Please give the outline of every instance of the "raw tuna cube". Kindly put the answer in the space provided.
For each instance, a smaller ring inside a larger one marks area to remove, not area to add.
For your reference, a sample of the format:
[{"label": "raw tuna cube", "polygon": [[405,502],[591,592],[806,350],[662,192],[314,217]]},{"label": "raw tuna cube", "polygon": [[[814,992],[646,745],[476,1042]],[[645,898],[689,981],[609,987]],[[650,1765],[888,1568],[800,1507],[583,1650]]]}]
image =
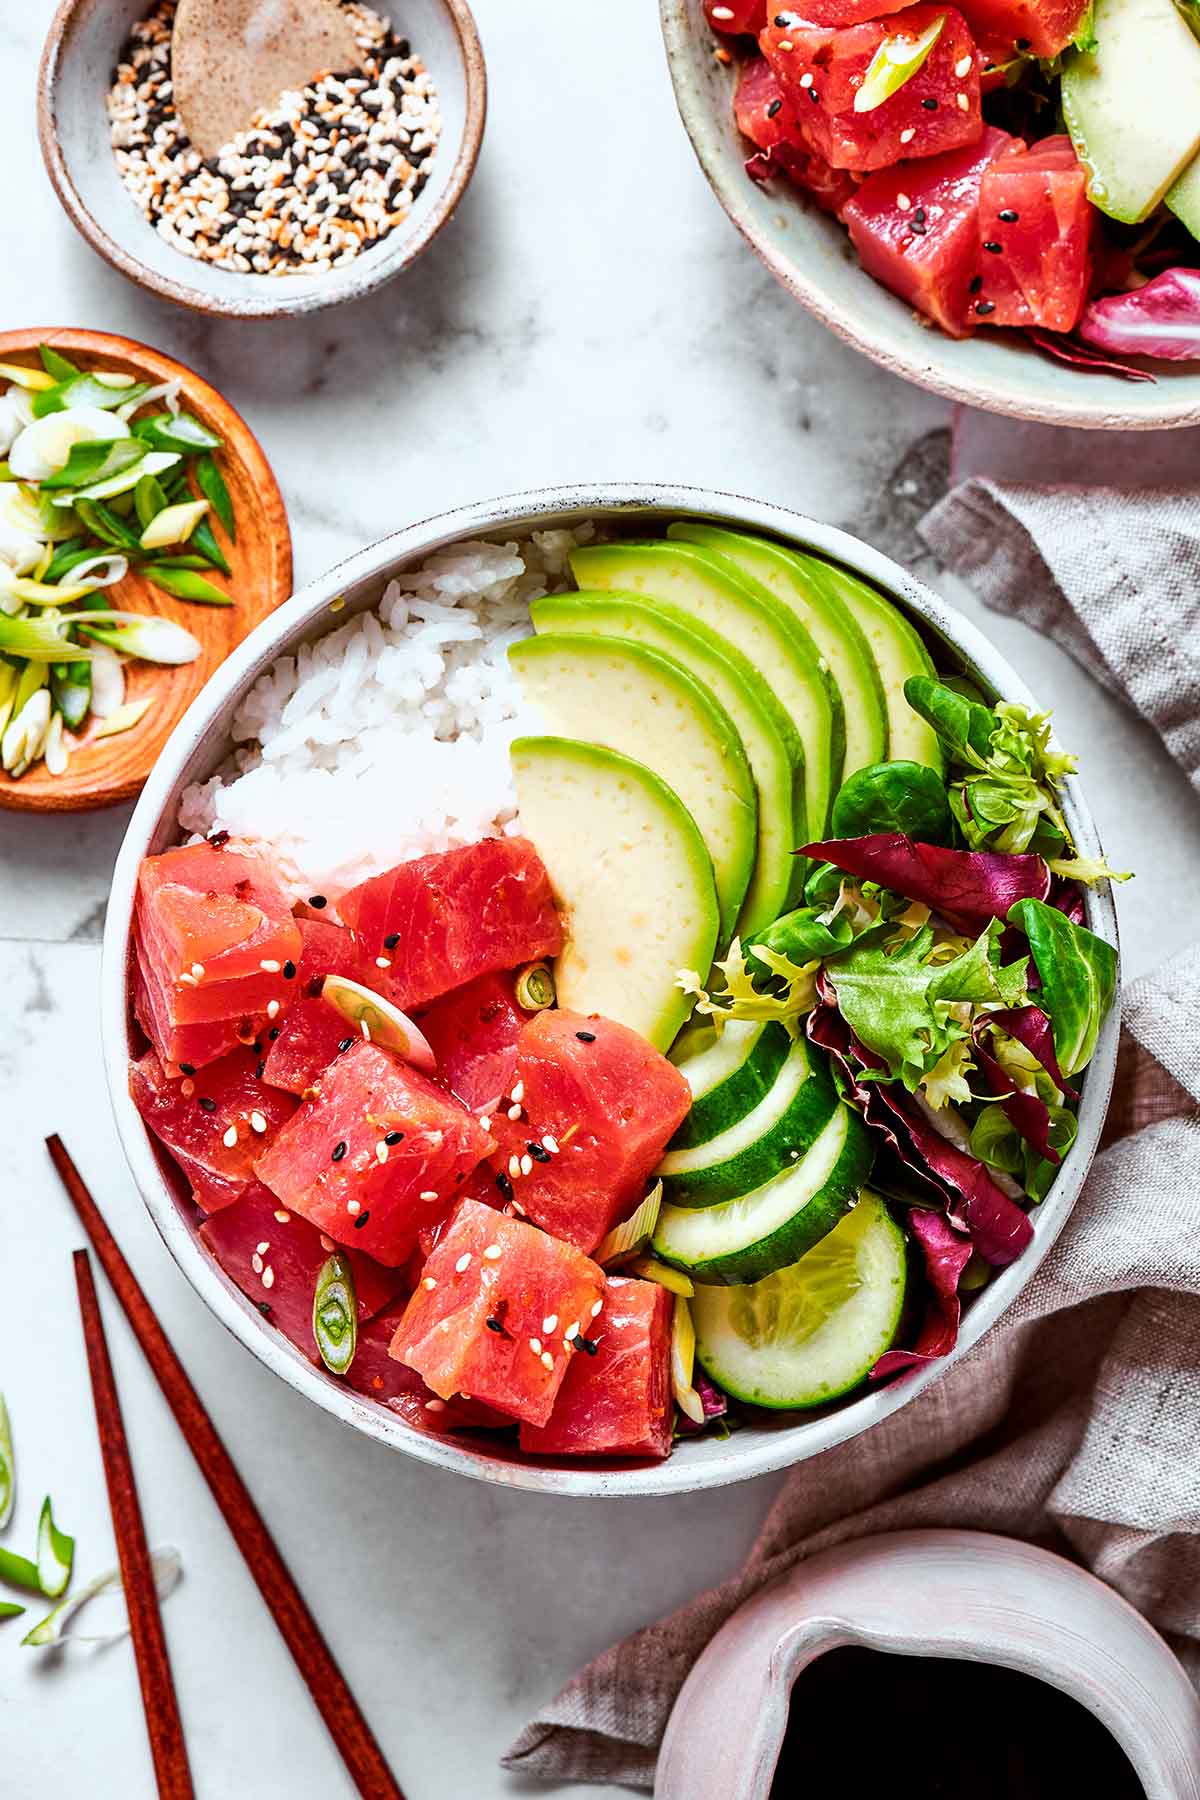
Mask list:
[{"label": "raw tuna cube", "polygon": [[307,997],[313,997],[325,975],[336,974],[371,985],[375,967],[366,956],[355,934],[350,930],[323,919],[300,917],[297,922],[302,942],[301,954],[298,960],[298,988]]},{"label": "raw tuna cube", "polygon": [[253,1182],[255,1162],[297,1108],[293,1097],[266,1086],[256,1073],[260,1063],[253,1051],[240,1049],[227,1054],[192,1077],[170,1078],[153,1047],[129,1066],[129,1091],[146,1125],[157,1136],[190,1181],[195,1202],[209,1214],[236,1202]]},{"label": "raw tuna cube", "polygon": [[[312,1332],[313,1302],[318,1274],[331,1253],[330,1240],[303,1219],[281,1207],[278,1199],[259,1182],[253,1182],[237,1201],[207,1220],[200,1230],[200,1238],[235,1284],[312,1363],[322,1365]],[[337,1251],[347,1259],[354,1279],[359,1327],[395,1300],[404,1289],[401,1276],[351,1249]]]},{"label": "raw tuna cube", "polygon": [[709,23],[713,29],[728,35],[756,33],[765,27],[767,16],[766,0],[704,0],[704,10]]},{"label": "raw tuna cube", "polygon": [[548,1423],[544,1427],[521,1425],[521,1450],[542,1456],[647,1457],[664,1458],[670,1453],[672,1437],[672,1396],[670,1372],[670,1344],[674,1296],[656,1283],[616,1277],[608,1279],[602,1311],[587,1334],[596,1347],[595,1355],[575,1355],[568,1369]]},{"label": "raw tuna cube", "polygon": [[268,1084],[306,1097],[317,1087],[326,1068],[339,1053],[341,1045],[356,1040],[344,1017],[332,1006],[320,999],[301,997],[290,1008],[265,1060],[264,1079]]},{"label": "raw tuna cube", "polygon": [[414,1249],[419,1227],[444,1211],[469,1174],[493,1146],[493,1140],[453,1097],[385,1050],[361,1040],[326,1069],[318,1096],[304,1102],[266,1155],[257,1160],[256,1173],[288,1209],[297,1211],[338,1242],[347,1240],[390,1267],[402,1264]]},{"label": "raw tuna cube", "polygon": [[805,0],[802,10],[777,8],[769,15],[771,23],[789,31],[794,26],[816,25],[826,27],[845,27],[874,20],[904,10],[910,0]]},{"label": "raw tuna cube", "polygon": [[344,1379],[355,1391],[388,1407],[415,1427],[439,1433],[471,1428],[507,1429],[514,1421],[489,1408],[459,1396],[447,1402],[436,1396],[415,1370],[391,1357],[389,1351],[407,1304],[402,1300],[378,1314],[365,1328],[360,1328],[355,1355]]},{"label": "raw tuna cube", "polygon": [[[232,1030],[229,1020],[206,1024],[172,1026],[168,1010],[160,993],[152,993],[145,980],[140,962],[136,962],[133,973],[133,1013],[145,1036],[152,1044],[169,1043],[176,1052],[176,1058],[163,1063],[165,1074],[174,1079],[184,1072],[201,1069],[227,1053],[244,1025],[253,1029],[255,1021],[243,1020]],[[255,1042],[252,1035],[246,1042]]]},{"label": "raw tuna cube", "polygon": [[528,1015],[516,1004],[512,975],[488,974],[441,998],[421,1015],[420,1026],[436,1057],[438,1077],[470,1110],[488,1112],[510,1091],[515,1077],[517,1040]]},{"label": "raw tuna cube", "polygon": [[[769,26],[760,36],[761,48],[791,101],[805,141],[834,167],[862,172],[888,167],[901,159],[927,158],[979,140],[982,129],[978,64],[974,42],[959,11],[920,3],[881,19],[839,28],[810,25]],[[878,107],[856,113],[855,98],[876,52],[885,39],[919,37],[940,18],[944,20],[939,38],[916,73]]]},{"label": "raw tuna cube", "polygon": [[1027,53],[1039,58],[1053,58],[1066,48],[1078,32],[1088,9],[1089,0],[964,0],[962,9],[977,39],[1003,46],[1008,55]]},{"label": "raw tuna cube", "polygon": [[979,214],[981,286],[974,311],[979,320],[986,325],[1037,326],[1064,333],[1075,328],[1086,302],[1091,276],[1090,240],[1096,213],[1087,196],[1087,179],[1067,135],[1057,135],[998,159],[985,170],[981,181]]},{"label": "raw tuna cube", "polygon": [[535,1014],[521,1030],[517,1063],[523,1117],[513,1122],[502,1105],[491,1122],[499,1146],[491,1161],[494,1172],[508,1179],[514,1199],[535,1223],[582,1250],[592,1251],[611,1227],[635,1210],[672,1134],[690,1109],[690,1091],[681,1073],[636,1032],[614,1021],[557,1010]]},{"label": "raw tuna cube", "polygon": [[417,1370],[444,1401],[462,1392],[526,1423],[545,1424],[575,1350],[567,1341],[587,1332],[605,1289],[604,1273],[582,1253],[528,1224],[468,1200],[460,1208],[452,1226],[433,1251],[391,1345],[391,1355]]},{"label": "raw tuna cube", "polygon": [[523,838],[490,838],[460,849],[410,861],[347,892],[339,901],[340,916],[359,936],[370,959],[386,959],[373,983],[405,1011],[441,996],[481,975],[557,954],[562,945],[562,928],[545,868],[532,845]]},{"label": "raw tuna cube", "polygon": [[284,896],[256,858],[203,842],[142,860],[136,906],[136,946],[146,993],[146,1016],[142,1021],[165,1064],[195,1061],[196,1039],[189,1043],[180,1033],[195,1025],[223,1026],[213,1037],[223,1051],[253,1038],[262,1023],[279,1015],[292,995],[302,939]]},{"label": "raw tuna cube", "polygon": [[978,143],[934,159],[879,172],[866,179],[841,213],[864,268],[883,285],[936,322],[951,336],[966,336],[975,322],[973,283],[977,278],[979,249],[979,192],[984,169],[999,157],[1023,145],[1007,133],[988,126]]},{"label": "raw tuna cube", "polygon": [[820,209],[836,215],[856,188],[857,179],[845,170],[835,169],[806,143],[794,111],[770,65],[760,55],[743,65],[735,100],[735,114],[739,129],[764,153],[748,162],[747,169],[757,180],[765,180],[780,173],[809,195]]}]

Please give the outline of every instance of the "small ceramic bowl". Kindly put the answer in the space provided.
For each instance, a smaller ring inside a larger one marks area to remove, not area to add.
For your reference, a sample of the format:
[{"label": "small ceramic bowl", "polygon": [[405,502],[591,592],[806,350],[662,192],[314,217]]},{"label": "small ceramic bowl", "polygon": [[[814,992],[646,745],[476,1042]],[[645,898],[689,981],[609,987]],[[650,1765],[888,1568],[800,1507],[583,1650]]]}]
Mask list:
[{"label": "small ceramic bowl", "polygon": [[989,1663],[1035,1677],[1070,1696],[1098,1719],[1126,1755],[1150,1800],[1200,1800],[1200,1702],[1168,1645],[1125,1600],[1081,1568],[1043,1549],[992,1534],[948,1530],[904,1532],[857,1540],[811,1557],[738,1610],[709,1643],[689,1674],[671,1716],[656,1769],[655,1800],[768,1800],[798,1675],[825,1652],[851,1644],[898,1655]]},{"label": "small ceramic bowl", "polygon": [[[454,1437],[420,1429],[314,1368],[237,1289],[196,1237],[198,1215],[178,1170],[152,1138],[128,1095],[128,1063],[137,1043],[130,1022],[129,981],[134,900],[139,861],[178,842],[177,810],[184,787],[207,779],[228,751],[230,722],[246,690],[279,657],[377,604],[390,577],[419,565],[444,546],[482,537],[519,540],[534,531],[597,522],[613,532],[656,535],[674,519],[689,517],[771,536],[841,563],[889,595],[925,634],[942,663],[972,677],[986,692],[1031,706],[1037,703],[1016,673],[971,623],[885,556],[845,533],[775,506],[704,489],[624,483],[551,489],[476,504],[410,526],[352,556],[306,588],[256,631],[209,681],[159,758],[126,833],[113,876],[104,942],[102,1029],[107,1077],[123,1148],[155,1224],[190,1282],[215,1314],[268,1366],[343,1422],[424,1461],[489,1482],[535,1492],[608,1496],[661,1495],[721,1485],[787,1466],[855,1436],[908,1403],[972,1347],[1028,1282],[1068,1217],[1096,1150],[1112,1085],[1119,1028],[1117,1007],[1106,1017],[1083,1089],[1076,1140],[1033,1219],[1034,1239],[1017,1261],[998,1272],[967,1310],[954,1356],[833,1406],[803,1414],[760,1415],[724,1441],[707,1436],[685,1444],[660,1465],[540,1461],[486,1431]],[[1081,855],[1100,855],[1100,845],[1079,784],[1073,777],[1065,786],[1065,810]],[[1117,924],[1110,892],[1100,886],[1089,892],[1087,924],[1115,946]]]},{"label": "small ceramic bowl", "polygon": [[116,269],[151,292],[201,312],[240,319],[273,318],[310,313],[363,296],[387,282],[416,259],[453,215],[474,169],[482,138],[486,108],[486,74],[480,38],[466,0],[378,0],[378,9],[387,17],[393,8],[437,84],[443,125],[432,172],[406,224],[344,266],[320,273],[274,277],[218,269],[182,254],[156,233],[123,186],[110,145],[105,96],[122,47],[133,25],[150,10],[151,0],[62,0],[48,33],[38,76],[38,130],[47,172],[68,216],[90,245]]},{"label": "small ceramic bowl", "polygon": [[732,104],[739,66],[715,58],[719,42],[706,21],[701,0],[660,0],[662,27],[678,108],[706,177],[728,215],[777,280],[837,335],[890,371],[950,399],[1022,419],[1083,428],[1152,429],[1200,425],[1200,364],[1154,364],[1155,383],[1135,383],[1058,362],[1028,346],[1018,333],[981,330],[969,339],[955,340],[940,332],[862,270],[844,227],[806,202],[800,192],[781,179],[762,187],[744,173],[751,147],[735,127]]}]

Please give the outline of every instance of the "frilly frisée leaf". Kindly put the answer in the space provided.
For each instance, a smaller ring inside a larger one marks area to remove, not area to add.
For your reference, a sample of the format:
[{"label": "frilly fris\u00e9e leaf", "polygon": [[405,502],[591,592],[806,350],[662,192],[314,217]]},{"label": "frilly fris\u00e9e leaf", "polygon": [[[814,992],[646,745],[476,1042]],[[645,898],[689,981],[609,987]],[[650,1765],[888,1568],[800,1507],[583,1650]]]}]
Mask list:
[{"label": "frilly fris\u00e9e leaf", "polygon": [[[45,1647],[70,1641],[103,1646],[121,1641],[129,1632],[128,1620],[117,1630],[103,1634],[85,1634],[71,1629],[72,1621],[91,1600],[109,1593],[124,1593],[119,1569],[112,1569],[94,1579],[76,1593],[63,1601],[20,1640],[24,1646]],[[182,1558],[175,1548],[165,1548],[151,1552],[151,1564],[160,1601],[166,1599],[178,1584],[182,1574]]]}]

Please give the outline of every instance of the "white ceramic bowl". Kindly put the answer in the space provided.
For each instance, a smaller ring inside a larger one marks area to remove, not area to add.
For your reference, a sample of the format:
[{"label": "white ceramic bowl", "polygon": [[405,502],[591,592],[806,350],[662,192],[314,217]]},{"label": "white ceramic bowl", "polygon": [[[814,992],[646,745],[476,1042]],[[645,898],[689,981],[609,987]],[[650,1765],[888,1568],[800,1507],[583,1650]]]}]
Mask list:
[{"label": "white ceramic bowl", "polygon": [[673,1709],[658,1763],[654,1800],[766,1800],[787,1724],[793,1684],[807,1666],[828,1651],[848,1644],[899,1655],[989,1663],[1030,1675],[1064,1692],[1096,1716],[1127,1755],[1150,1800],[1200,1800],[1200,1701],[1168,1645],[1126,1601],[1088,1572],[1042,1548],[992,1534],[946,1530],[900,1532],[852,1541],[805,1560],[734,1613],[696,1661]]},{"label": "white ceramic bowl", "polygon": [[751,147],[735,128],[732,105],[738,64],[722,64],[713,54],[719,42],[705,20],[701,0],[660,0],[663,34],[678,107],[706,177],[728,215],[773,274],[808,309],[839,336],[889,370],[953,400],[1024,419],[1085,428],[1156,429],[1200,424],[1200,363],[1155,365],[1156,384],[1127,382],[1110,375],[1079,370],[1035,351],[1016,333],[981,330],[968,340],[953,340],[931,326],[862,270],[844,227],[812,206],[783,179],[762,188],[744,173]]},{"label": "white ceramic bowl", "polygon": [[[156,1225],[187,1278],[211,1309],[263,1362],[344,1422],[423,1460],[498,1484],[543,1492],[597,1495],[671,1493],[724,1484],[789,1465],[864,1431],[923,1391],[954,1358],[823,1412],[754,1423],[723,1441],[706,1438],[681,1446],[661,1465],[542,1464],[480,1434],[451,1438],[421,1432],[312,1367],[246,1300],[197,1241],[183,1182],[144,1126],[126,1090],[130,1027],[127,985],[133,903],[139,861],[177,841],[176,808],[185,785],[206,778],[227,750],[229,721],[245,689],[279,656],[376,603],[387,580],[450,542],[482,536],[525,536],[532,530],[599,519],[635,532],[660,531],[673,519],[688,515],[772,535],[840,561],[889,594],[920,626],[944,662],[960,668],[998,696],[1031,704],[1027,687],[974,626],[890,560],[845,533],[770,505],[702,489],[612,484],[547,490],[475,504],[406,528],[356,554],[301,591],[246,638],[206,686],[165,745],[133,815],[114,870],[104,942],[102,1020],[107,1075],[123,1148]],[[1083,1089],[1078,1136],[1046,1200],[1033,1213],[1034,1240],[1018,1262],[999,1272],[966,1313],[956,1356],[972,1346],[1013,1300],[1049,1249],[1071,1210],[1095,1151],[1106,1111],[1116,1059],[1118,1020],[1115,1006],[1104,1025]],[[1077,781],[1067,783],[1065,809],[1082,855],[1100,854],[1096,832]],[[1102,887],[1089,898],[1089,926],[1116,945],[1116,918],[1110,894]],[[329,602],[343,596],[345,608],[331,616]]]},{"label": "white ceramic bowl", "polygon": [[[61,0],[48,32],[38,76],[38,131],[48,174],[67,215],[89,244],[121,273],[160,296],[205,313],[242,319],[271,318],[311,313],[370,293],[414,261],[453,215],[473,171],[481,142],[486,111],[486,73],[479,36],[465,0],[397,0],[395,18],[437,84],[443,127],[431,174],[404,225],[344,266],[324,273],[275,277],[219,269],[180,253],[152,229],[123,185],[110,146],[105,97],[121,49],[134,23],[149,11],[151,0]],[[377,10],[390,17],[390,0],[377,0]]]}]

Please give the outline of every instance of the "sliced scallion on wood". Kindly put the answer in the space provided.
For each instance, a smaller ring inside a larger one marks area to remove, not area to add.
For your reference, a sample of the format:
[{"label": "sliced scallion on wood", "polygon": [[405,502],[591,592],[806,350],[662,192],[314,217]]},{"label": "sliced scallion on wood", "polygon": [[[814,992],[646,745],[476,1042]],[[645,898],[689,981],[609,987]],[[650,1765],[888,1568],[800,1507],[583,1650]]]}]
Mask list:
[{"label": "sliced scallion on wood", "polygon": [[44,1500],[39,1519],[37,1546],[37,1571],[41,1590],[47,1597],[58,1598],[65,1592],[70,1580],[73,1564],[75,1540],[58,1529],[54,1522],[51,1499],[48,1495]]},{"label": "sliced scallion on wood", "polygon": [[640,1254],[650,1242],[656,1226],[662,1200],[662,1184],[660,1180],[654,1185],[630,1218],[610,1231],[592,1253],[593,1259],[602,1267],[612,1267]]},{"label": "sliced scallion on wood", "polygon": [[79,373],[78,367],[51,345],[43,343],[39,348],[39,354],[44,370],[57,382],[64,382]]},{"label": "sliced scallion on wood", "polygon": [[519,971],[515,985],[515,997],[519,1006],[525,1011],[536,1011],[551,1008],[555,1005],[556,992],[553,974],[546,962],[539,962],[528,965]]},{"label": "sliced scallion on wood", "polygon": [[934,20],[927,29],[915,37],[898,33],[884,38],[873,55],[854,98],[854,112],[861,113],[872,111],[880,106],[916,75],[927,59],[941,35],[945,22],[944,14]]},{"label": "sliced scallion on wood", "polygon": [[43,478],[39,485],[43,492],[86,488],[120,474],[146,459],[146,446],[134,437],[117,437],[110,440],[86,440],[73,443],[64,464],[52,474]]},{"label": "sliced scallion on wood", "polygon": [[175,416],[168,413],[155,414],[134,423],[132,428],[136,435],[155,450],[177,452],[187,455],[213,451],[221,448],[223,440],[214,434],[192,415],[182,412]]},{"label": "sliced scallion on wood", "polygon": [[236,541],[236,523],[232,500],[220,469],[211,452],[203,452],[196,460],[194,467],[195,478],[202,494],[209,500],[215,515],[232,541]]},{"label": "sliced scallion on wood", "polygon": [[182,626],[162,615],[107,611],[65,615],[75,630],[119,653],[162,665],[176,666],[193,662],[201,652],[200,642]]},{"label": "sliced scallion on wood", "polygon": [[335,1253],[323,1265],[318,1275],[313,1303],[313,1333],[319,1352],[326,1367],[339,1376],[345,1374],[353,1360],[357,1342],[357,1302],[353,1276],[347,1257]]},{"label": "sliced scallion on wood", "polygon": [[28,392],[38,392],[52,390],[57,384],[54,377],[45,371],[7,362],[0,362],[0,379],[8,380]]},{"label": "sliced scallion on wood", "polygon": [[175,597],[204,604],[229,606],[234,604],[233,596],[208,581],[201,574],[160,562],[147,564],[144,570],[146,578]]},{"label": "sliced scallion on wood", "polygon": [[141,548],[148,550],[160,550],[176,544],[186,542],[209,509],[208,500],[200,499],[168,505],[153,517],[141,532]]},{"label": "sliced scallion on wood", "polygon": [[99,740],[124,733],[139,723],[153,703],[152,696],[144,696],[137,700],[125,702],[103,717],[93,736],[93,740]]},{"label": "sliced scallion on wood", "polygon": [[4,1396],[0,1393],[0,1530],[4,1529],[10,1521],[15,1501],[16,1486],[15,1459],[12,1441],[10,1420]]},{"label": "sliced scallion on wood", "polygon": [[193,550],[200,553],[206,562],[228,576],[233,573],[207,518],[202,518],[188,540]]}]

